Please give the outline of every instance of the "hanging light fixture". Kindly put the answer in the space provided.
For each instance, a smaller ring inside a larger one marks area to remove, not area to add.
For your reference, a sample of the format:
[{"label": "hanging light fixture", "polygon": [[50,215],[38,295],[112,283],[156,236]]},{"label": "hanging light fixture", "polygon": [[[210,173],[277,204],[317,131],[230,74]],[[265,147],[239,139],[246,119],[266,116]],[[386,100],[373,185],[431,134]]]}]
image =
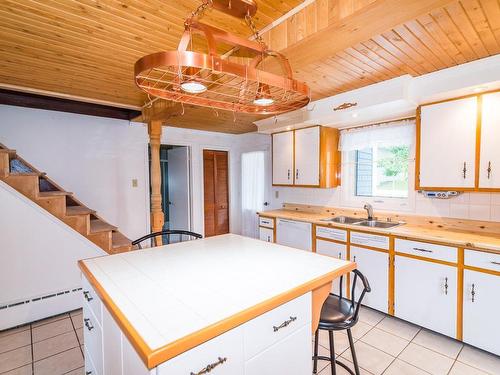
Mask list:
[{"label": "hanging light fixture", "polygon": [[[242,113],[267,114],[275,114],[293,110],[306,106],[310,100],[310,89],[305,83],[295,80],[288,61],[282,54],[269,50],[258,33],[252,18],[258,8],[254,0],[203,0],[201,4],[184,23],[185,29],[178,46],[177,50],[156,53],[142,57],[135,63],[135,84],[150,96],[182,103]],[[197,20],[205,10],[212,7],[236,17],[244,18],[252,31],[255,41],[241,38],[217,28],[202,23]],[[228,44],[250,56],[248,65],[234,62],[230,59],[219,56],[216,43]],[[209,53],[202,53],[189,50],[193,34],[201,34],[206,38]],[[278,75],[257,68],[266,58],[275,58],[280,64],[284,74]]]}]

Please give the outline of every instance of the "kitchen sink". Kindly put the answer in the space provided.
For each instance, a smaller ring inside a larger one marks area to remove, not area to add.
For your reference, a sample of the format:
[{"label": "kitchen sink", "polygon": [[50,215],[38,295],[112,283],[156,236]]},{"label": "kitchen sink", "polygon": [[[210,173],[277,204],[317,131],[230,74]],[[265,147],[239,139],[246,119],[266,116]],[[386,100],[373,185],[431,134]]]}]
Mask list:
[{"label": "kitchen sink", "polygon": [[378,221],[376,220],[365,220],[358,222],[354,223],[354,225],[377,228],[386,229],[395,227],[401,225],[406,224],[402,222]]},{"label": "kitchen sink", "polygon": [[337,223],[346,224],[354,224],[359,222],[363,220],[364,219],[354,217],[340,216],[337,217],[321,219],[321,221],[333,222]]}]

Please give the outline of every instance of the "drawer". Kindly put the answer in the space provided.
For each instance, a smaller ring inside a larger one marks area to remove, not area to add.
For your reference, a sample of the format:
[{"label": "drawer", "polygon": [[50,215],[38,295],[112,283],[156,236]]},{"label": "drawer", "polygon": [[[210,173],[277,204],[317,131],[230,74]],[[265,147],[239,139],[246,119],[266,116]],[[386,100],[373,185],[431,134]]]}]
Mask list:
[{"label": "drawer", "polygon": [[265,217],[259,217],[259,226],[261,226],[269,228],[274,228],[274,219]]},{"label": "drawer", "polygon": [[259,239],[267,242],[274,242],[274,230],[270,228],[261,228],[263,227],[259,228]]},{"label": "drawer", "polygon": [[318,239],[316,241],[316,253],[329,256],[340,259],[345,259],[347,245]]},{"label": "drawer", "polygon": [[83,308],[83,314],[84,324],[83,329],[85,348],[88,355],[97,374],[103,374],[103,353],[102,334],[101,327],[97,324],[96,319],[94,315],[89,308],[88,304],[84,303]]},{"label": "drawer", "polygon": [[[244,373],[243,336],[243,331],[241,327],[237,327],[190,350],[158,366],[157,371],[157,375],[173,375],[202,374],[209,373],[215,375],[235,375]],[[208,368],[208,371],[202,372]]]},{"label": "drawer", "polygon": [[496,254],[478,251],[473,250],[465,249],[464,256],[464,264],[468,266],[476,267],[484,269],[496,271],[500,272],[500,254]]},{"label": "drawer", "polygon": [[400,239],[395,239],[395,252],[403,253],[420,256],[432,259],[440,260],[455,263],[457,262],[457,248],[448,246],[422,242]]},{"label": "drawer", "polygon": [[249,359],[301,328],[306,324],[311,322],[311,312],[312,308],[311,293],[307,293],[260,316],[244,324],[244,334],[245,360]]},{"label": "drawer", "polygon": [[312,374],[312,366],[311,323],[308,323],[297,331],[283,339],[245,363],[245,375],[274,375],[278,374],[297,375]]},{"label": "drawer", "polygon": [[90,284],[86,277],[82,276],[82,288],[83,298],[91,310],[95,317],[99,325],[102,326],[102,303],[99,297],[93,288]]},{"label": "drawer", "polygon": [[347,242],[347,231],[345,230],[340,229],[321,226],[316,226],[316,236],[319,237],[345,242]]},{"label": "drawer", "polygon": [[367,233],[351,231],[350,236],[350,241],[352,244],[363,245],[382,249],[389,250],[389,237],[382,235],[376,235]]}]

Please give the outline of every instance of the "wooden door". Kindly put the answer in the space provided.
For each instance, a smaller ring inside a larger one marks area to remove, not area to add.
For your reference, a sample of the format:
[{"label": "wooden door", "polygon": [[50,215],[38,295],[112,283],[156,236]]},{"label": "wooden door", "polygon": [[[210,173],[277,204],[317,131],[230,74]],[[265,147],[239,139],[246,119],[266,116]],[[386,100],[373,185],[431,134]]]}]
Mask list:
[{"label": "wooden door", "polygon": [[320,126],[315,126],[317,127],[306,128],[295,131],[295,185],[308,186],[319,186],[319,178],[320,172],[319,168],[320,140]]},{"label": "wooden door", "polygon": [[481,136],[479,176],[479,188],[496,189],[500,189],[500,123],[500,92],[488,94],[482,96],[482,107]]},{"label": "wooden door", "polygon": [[293,185],[293,171],[294,167],[293,140],[294,136],[292,131],[287,132],[277,133],[272,135],[272,165],[273,185]]},{"label": "wooden door", "polygon": [[447,188],[452,189],[475,188],[476,135],[477,121],[477,97],[468,98],[421,106],[420,126],[419,173],[418,177],[420,189],[434,188],[441,189]]},{"label": "wooden door", "polygon": [[228,177],[228,152],[224,151],[203,150],[204,168],[204,207],[205,237],[229,233],[229,200]]},{"label": "wooden door", "polygon": [[457,295],[457,268],[451,266],[400,256],[395,256],[395,316],[451,337],[456,337]]},{"label": "wooden door", "polygon": [[464,270],[464,299],[463,322],[463,341],[490,352],[500,355],[500,323],[498,319],[489,319],[489,317],[498,317],[500,314],[500,301],[498,297],[500,289],[500,276],[468,270]]}]

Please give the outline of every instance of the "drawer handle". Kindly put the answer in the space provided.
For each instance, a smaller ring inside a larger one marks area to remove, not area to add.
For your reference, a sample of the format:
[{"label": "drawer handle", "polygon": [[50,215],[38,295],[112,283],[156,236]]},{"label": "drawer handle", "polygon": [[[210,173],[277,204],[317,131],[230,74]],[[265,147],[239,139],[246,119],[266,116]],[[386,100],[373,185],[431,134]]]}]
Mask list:
[{"label": "drawer handle", "polygon": [[281,325],[277,326],[273,326],[273,331],[276,332],[283,328],[287,327],[289,325],[297,319],[297,317],[293,317],[291,316],[289,320],[284,321]]},{"label": "drawer handle", "polygon": [[449,294],[448,293],[448,279],[449,278],[445,277],[445,286],[444,284],[445,288],[445,295]]},{"label": "drawer handle", "polygon": [[434,253],[432,252],[434,251],[430,250],[419,248],[414,247],[413,250],[423,252],[430,253]]},{"label": "drawer handle", "polygon": [[290,180],[291,174],[290,168],[289,170],[288,168],[287,179]]},{"label": "drawer handle", "polygon": [[227,361],[227,359],[225,356],[224,358],[218,357],[218,361],[208,365],[197,373],[191,372],[190,371],[190,375],[202,375],[211,372],[213,369]]},{"label": "drawer handle", "polygon": [[91,330],[95,328],[94,327],[91,323],[89,318],[85,318],[84,321],[85,325],[90,332]]},{"label": "drawer handle", "polygon": [[463,174],[463,178],[466,179],[467,173],[467,165],[465,161],[463,165],[463,171],[462,169]]},{"label": "drawer handle", "polygon": [[487,178],[490,179],[492,170],[491,163],[491,161],[488,162],[487,174]]},{"label": "drawer handle", "polygon": [[338,259],[342,259],[342,255],[341,252],[339,252],[338,257]]},{"label": "drawer handle", "polygon": [[472,302],[475,302],[475,285],[473,282],[471,292]]},{"label": "drawer handle", "polygon": [[88,291],[84,291],[83,293],[84,297],[87,301],[88,302],[92,301],[93,299],[94,298],[90,296],[90,292]]},{"label": "drawer handle", "polygon": [[88,375],[92,375],[92,371],[86,371],[85,374]]},{"label": "drawer handle", "polygon": [[500,262],[494,261],[489,262],[494,265],[496,265],[500,266]]}]

